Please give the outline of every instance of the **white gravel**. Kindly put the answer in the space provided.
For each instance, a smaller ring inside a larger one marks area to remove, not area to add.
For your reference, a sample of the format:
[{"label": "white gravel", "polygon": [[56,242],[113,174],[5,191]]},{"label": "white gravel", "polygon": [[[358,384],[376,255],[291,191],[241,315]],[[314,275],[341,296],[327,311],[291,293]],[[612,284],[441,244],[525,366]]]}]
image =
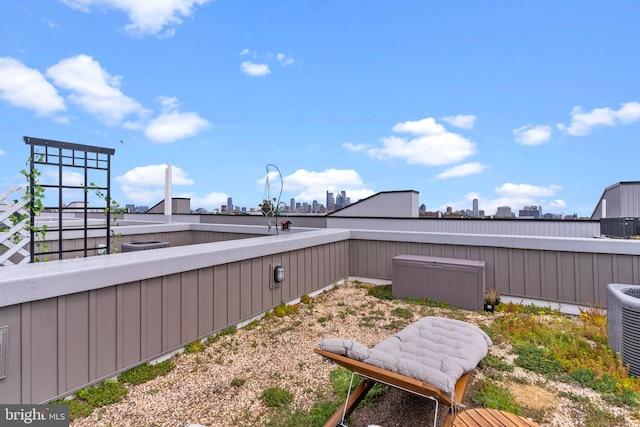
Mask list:
[{"label": "white gravel", "polygon": [[[235,334],[223,336],[200,353],[184,354],[174,357],[176,368],[166,375],[137,386],[127,385],[129,395],[120,402],[95,410],[91,416],[73,421],[71,427],[118,426],[186,426],[190,424],[208,426],[259,426],[265,423],[271,413],[259,397],[266,388],[277,386],[292,391],[296,407],[310,408],[315,402],[332,393],[329,375],[336,366],[324,360],[312,351],[322,339],[332,337],[355,339],[370,347],[396,332],[406,325],[425,315],[439,315],[460,318],[479,325],[490,323],[493,316],[461,310],[446,310],[406,304],[402,302],[381,300],[367,295],[367,291],[352,283],[346,283],[314,298],[311,304],[301,304],[298,313],[283,317],[272,317],[259,321],[255,328],[241,328]],[[558,397],[541,426],[548,427],[581,426],[585,416],[575,402],[558,396],[559,392],[566,391],[589,398],[601,408],[607,407],[597,393],[560,382],[550,381],[518,368],[512,374],[543,386]],[[505,345],[491,347],[491,354],[513,364],[513,357]],[[413,319],[405,319],[391,313],[395,308],[409,308],[414,314]],[[376,413],[375,406],[371,412],[378,418],[367,420],[369,424],[385,425],[388,414]],[[640,425],[629,412],[617,409],[616,412],[629,419],[629,426]],[[482,372],[477,368],[474,381],[483,380]],[[235,378],[234,384],[244,379],[243,385],[231,385]]]}]

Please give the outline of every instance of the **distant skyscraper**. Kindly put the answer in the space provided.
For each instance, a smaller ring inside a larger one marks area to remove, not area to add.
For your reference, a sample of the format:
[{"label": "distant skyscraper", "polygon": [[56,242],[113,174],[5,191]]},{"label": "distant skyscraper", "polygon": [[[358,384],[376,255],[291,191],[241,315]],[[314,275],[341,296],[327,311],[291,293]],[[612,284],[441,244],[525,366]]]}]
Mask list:
[{"label": "distant skyscraper", "polygon": [[346,190],[345,192],[344,190],[340,192],[335,201],[336,209],[339,209],[347,205],[347,201]]},{"label": "distant skyscraper", "polygon": [[291,198],[290,201],[290,210],[291,212],[295,212],[296,208],[295,198]]},{"label": "distant skyscraper", "polygon": [[496,217],[503,217],[508,218],[512,217],[511,207],[507,206],[502,206],[497,208]]},{"label": "distant skyscraper", "polygon": [[479,215],[479,211],[478,200],[476,197],[473,201],[472,216],[474,217],[478,217]]},{"label": "distant skyscraper", "polygon": [[227,210],[232,211],[234,210],[233,202],[232,201],[232,197],[228,197],[227,200]]},{"label": "distant skyscraper", "polygon": [[541,218],[541,214],[542,214],[540,206],[525,206],[521,211],[520,209],[518,217],[531,217],[535,219],[537,219]]},{"label": "distant skyscraper", "polygon": [[334,194],[331,192],[327,191],[326,196],[326,201],[327,209],[331,210],[335,209],[335,203]]}]

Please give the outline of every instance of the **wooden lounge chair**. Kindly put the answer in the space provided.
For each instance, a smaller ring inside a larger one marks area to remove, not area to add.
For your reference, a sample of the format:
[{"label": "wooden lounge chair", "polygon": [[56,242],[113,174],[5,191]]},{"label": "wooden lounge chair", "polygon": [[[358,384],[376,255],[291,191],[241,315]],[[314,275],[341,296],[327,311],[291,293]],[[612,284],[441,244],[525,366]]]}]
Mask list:
[{"label": "wooden lounge chair", "polygon": [[340,339],[324,339],[315,352],[352,372],[352,382],[355,375],[359,375],[365,378],[353,392],[349,393],[344,403],[326,423],[325,427],[343,426],[347,418],[376,382],[384,384],[431,399],[435,402],[434,426],[436,425],[438,405],[442,404],[450,409],[445,421],[445,426],[451,426],[457,410],[465,408],[462,402],[469,380],[470,372],[488,352],[488,347],[492,344],[490,339],[482,330],[471,324],[457,320],[435,317],[425,317],[407,327],[392,337],[386,339],[370,349],[355,341]]}]

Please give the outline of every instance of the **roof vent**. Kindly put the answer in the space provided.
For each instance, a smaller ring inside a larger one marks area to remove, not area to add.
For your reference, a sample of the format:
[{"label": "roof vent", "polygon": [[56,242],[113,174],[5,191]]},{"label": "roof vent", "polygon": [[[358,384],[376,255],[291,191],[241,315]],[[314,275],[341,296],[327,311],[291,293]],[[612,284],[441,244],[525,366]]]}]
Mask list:
[{"label": "roof vent", "polygon": [[619,355],[624,365],[629,365],[629,374],[637,377],[640,376],[640,286],[636,285],[614,284],[607,285],[607,323],[608,345],[615,353]]}]

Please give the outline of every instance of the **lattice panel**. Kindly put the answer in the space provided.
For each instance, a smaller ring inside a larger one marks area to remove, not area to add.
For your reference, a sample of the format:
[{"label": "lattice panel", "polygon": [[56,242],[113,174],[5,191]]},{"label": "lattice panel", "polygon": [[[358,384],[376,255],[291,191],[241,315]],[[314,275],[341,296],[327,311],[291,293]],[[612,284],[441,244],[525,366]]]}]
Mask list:
[{"label": "lattice panel", "polygon": [[[30,254],[28,247],[30,240],[30,233],[27,228],[29,220],[29,212],[25,207],[28,203],[24,188],[17,186],[11,188],[0,194],[0,265],[5,266],[28,263],[30,260]],[[20,216],[25,217],[20,221],[16,222],[16,218]]]}]

